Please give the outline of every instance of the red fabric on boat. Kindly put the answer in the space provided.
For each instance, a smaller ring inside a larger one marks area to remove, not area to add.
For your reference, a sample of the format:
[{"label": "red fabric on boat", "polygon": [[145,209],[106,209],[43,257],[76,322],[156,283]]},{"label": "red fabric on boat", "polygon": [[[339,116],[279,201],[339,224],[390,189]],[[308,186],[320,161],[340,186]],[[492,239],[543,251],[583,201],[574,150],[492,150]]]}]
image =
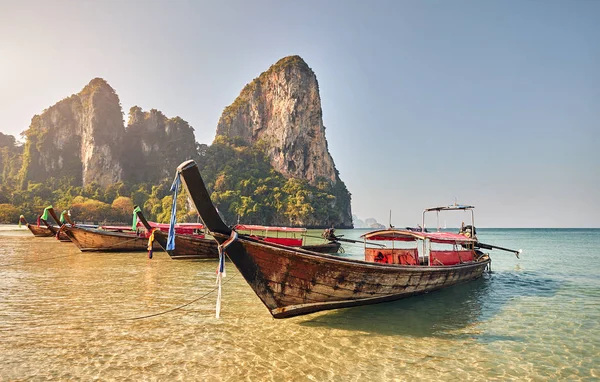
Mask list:
[{"label": "red fabric on boat", "polygon": [[406,249],[398,248],[365,248],[365,261],[370,262],[375,262],[392,264],[411,265],[418,265],[418,250],[415,248]]},{"label": "red fabric on boat", "polygon": [[475,240],[460,234],[447,232],[423,232],[392,229],[387,230],[380,230],[367,233],[361,236],[362,237],[367,240],[382,241],[411,241],[428,239],[432,242],[439,243],[464,243],[475,242]]},{"label": "red fabric on boat", "polygon": [[474,257],[473,251],[468,250],[452,251],[430,250],[430,262],[432,266],[440,265],[444,265],[446,266],[459,264],[465,262],[473,261]]},{"label": "red fabric on boat", "polygon": [[302,239],[290,238],[280,238],[266,237],[261,239],[267,242],[272,243],[288,246],[294,247],[298,247],[302,245]]},{"label": "red fabric on boat", "polygon": [[450,242],[455,243],[462,243],[475,242],[476,240],[457,233],[443,232],[434,232],[430,233],[418,233],[424,237],[429,238],[431,242],[442,243],[446,243]]}]

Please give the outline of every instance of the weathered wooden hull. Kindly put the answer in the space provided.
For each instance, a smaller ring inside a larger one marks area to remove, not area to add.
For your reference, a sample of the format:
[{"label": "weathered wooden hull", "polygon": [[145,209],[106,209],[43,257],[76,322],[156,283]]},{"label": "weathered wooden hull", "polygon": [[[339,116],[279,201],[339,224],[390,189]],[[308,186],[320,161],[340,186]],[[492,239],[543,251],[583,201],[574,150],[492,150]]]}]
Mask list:
[{"label": "weathered wooden hull", "polygon": [[70,242],[71,240],[65,232],[60,230],[60,227],[54,226],[50,226],[46,227],[52,232],[52,236],[53,235],[56,237],[57,234],[59,234],[58,239],[59,241],[64,242]]},{"label": "weathered wooden hull", "polygon": [[[226,251],[229,257],[258,296],[275,318],[284,318],[326,310],[386,302],[433,291],[480,278],[489,263],[489,258],[483,261],[445,267],[409,266],[372,263],[305,251],[289,249],[281,246],[268,245],[241,237],[237,241],[233,242]],[[229,237],[224,235],[214,234],[221,243]]]},{"label": "weathered wooden hull", "polygon": [[330,243],[311,245],[304,245],[300,247],[302,249],[315,252],[322,253],[330,253],[330,254],[338,252],[341,246],[342,245],[338,242],[328,242]]},{"label": "weathered wooden hull", "polygon": [[27,227],[32,233],[35,237],[47,237],[54,236],[52,232],[49,228],[45,226],[40,226],[34,225],[27,223]]},{"label": "weathered wooden hull", "polygon": [[202,238],[191,235],[185,235],[175,234],[175,250],[166,251],[168,235],[167,233],[160,231],[155,231],[155,239],[165,251],[169,254],[172,259],[180,260],[199,259],[218,259],[218,245],[216,241],[212,239]]},{"label": "weathered wooden hull", "polygon": [[[148,239],[144,237],[139,237],[135,235],[119,232],[113,232],[94,229],[75,227],[65,227],[64,230],[73,243],[82,251],[120,251],[124,252],[147,251]],[[153,250],[159,250],[160,247],[156,241],[153,245]]]}]

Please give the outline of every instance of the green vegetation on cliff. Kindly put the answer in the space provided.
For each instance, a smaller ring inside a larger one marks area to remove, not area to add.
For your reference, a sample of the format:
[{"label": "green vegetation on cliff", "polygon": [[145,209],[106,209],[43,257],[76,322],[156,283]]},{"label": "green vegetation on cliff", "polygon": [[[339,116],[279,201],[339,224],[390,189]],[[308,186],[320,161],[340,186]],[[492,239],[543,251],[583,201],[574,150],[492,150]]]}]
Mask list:
[{"label": "green vegetation on cliff", "polygon": [[11,189],[17,188],[18,173],[21,166],[23,146],[17,146],[15,138],[13,136],[0,133],[0,203],[8,203],[8,195]]},{"label": "green vegetation on cliff", "polygon": [[312,187],[306,180],[292,178],[288,179],[273,169],[266,155],[264,141],[251,146],[242,139],[218,136],[210,147],[206,149],[198,164],[213,201],[228,224],[240,223],[251,224],[319,227],[334,225],[339,226],[343,221],[343,214],[350,202],[347,189],[340,179],[334,186],[325,180]]},{"label": "green vegetation on cliff", "polygon": [[[348,192],[341,179],[333,185],[324,180],[313,186],[305,180],[284,177],[272,168],[264,151],[264,143],[260,142],[252,146],[241,139],[233,139],[219,136],[210,147],[203,146],[198,164],[213,201],[228,224],[233,224],[238,221],[248,224],[309,226],[339,226],[343,220],[343,213],[349,206]],[[3,175],[0,223],[16,223],[20,213],[33,223],[46,206],[52,204],[58,212],[69,208],[75,221],[110,222],[129,222],[134,204],[140,205],[149,219],[165,223],[169,221],[172,199],[170,188],[175,169],[169,177],[155,183],[117,182],[105,188],[94,182],[83,187],[74,185],[72,177],[49,178],[42,182],[25,181],[24,188],[19,187],[18,175],[14,168],[11,173],[6,161],[1,161],[0,170]],[[178,221],[197,221],[197,215],[188,209],[186,192],[180,192],[178,199]],[[0,135],[0,159],[6,155],[18,151],[12,139],[3,147]]]}]

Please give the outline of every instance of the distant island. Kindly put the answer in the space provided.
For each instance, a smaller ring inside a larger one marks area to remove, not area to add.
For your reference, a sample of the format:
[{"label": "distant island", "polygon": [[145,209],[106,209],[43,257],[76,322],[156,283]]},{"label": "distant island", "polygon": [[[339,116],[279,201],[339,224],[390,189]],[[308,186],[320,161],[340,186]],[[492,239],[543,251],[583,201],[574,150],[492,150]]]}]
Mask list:
[{"label": "distant island", "polygon": [[354,228],[360,228],[379,229],[383,229],[387,228],[386,226],[378,222],[377,221],[376,219],[372,218],[368,218],[363,221],[363,220],[359,219],[356,215],[352,215]]},{"label": "distant island", "polygon": [[[337,170],[327,147],[318,84],[315,74],[299,56],[289,56],[282,59],[245,86],[233,103],[225,108],[218,123],[216,138],[211,145],[195,143],[194,129],[181,117],[168,117],[158,110],[145,111],[139,106],[130,107],[127,124],[123,120],[122,108],[116,92],[104,79],[95,78],[78,93],[64,99],[33,117],[29,128],[21,134],[26,142],[21,146],[13,136],[0,133],[0,223],[15,223],[21,214],[34,221],[46,206],[52,204],[57,210],[70,209],[74,219],[89,221],[128,221],[134,204],[142,206],[149,219],[165,223],[169,220],[172,198],[169,188],[177,165],[190,158],[197,162],[211,194],[211,198],[228,223],[240,222],[254,224],[352,228],[351,197]],[[198,216],[187,208],[186,195],[182,191],[179,198],[178,221],[195,221]]]}]

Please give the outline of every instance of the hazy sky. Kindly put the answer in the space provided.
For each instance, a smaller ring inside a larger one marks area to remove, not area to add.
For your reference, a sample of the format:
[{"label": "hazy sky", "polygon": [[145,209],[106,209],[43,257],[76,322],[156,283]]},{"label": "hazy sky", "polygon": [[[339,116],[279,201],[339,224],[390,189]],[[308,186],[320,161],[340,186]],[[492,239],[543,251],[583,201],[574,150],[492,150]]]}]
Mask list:
[{"label": "hazy sky", "polygon": [[283,56],[300,55],[318,76],[328,145],[341,176],[352,194],[352,212],[362,218],[373,217],[386,224],[391,209],[394,226],[416,225],[424,208],[457,202],[476,205],[476,224],[481,227],[600,227],[600,0],[450,1],[182,1],[0,1],[0,132],[17,136],[27,128],[33,115],[83,88],[94,76],[106,79],[119,95],[125,115],[133,104],[148,110],[155,107],[169,117],[178,115],[194,126],[198,142],[211,144],[221,111],[236,98],[243,87]]}]

